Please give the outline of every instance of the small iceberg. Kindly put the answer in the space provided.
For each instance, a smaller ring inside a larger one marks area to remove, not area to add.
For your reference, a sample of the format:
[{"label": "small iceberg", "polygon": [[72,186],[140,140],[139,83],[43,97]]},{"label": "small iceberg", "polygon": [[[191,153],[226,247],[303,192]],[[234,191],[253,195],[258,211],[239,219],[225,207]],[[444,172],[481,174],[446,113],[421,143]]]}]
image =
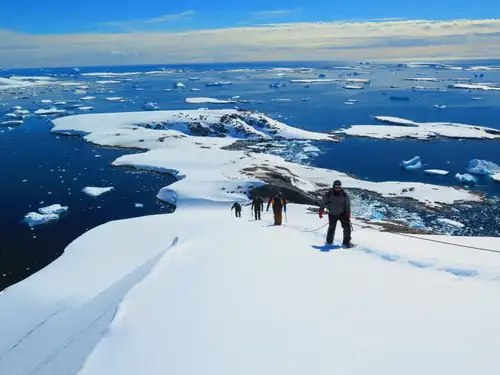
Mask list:
[{"label": "small iceberg", "polygon": [[143,204],[139,203],[135,203],[135,208],[142,208],[145,206]]},{"label": "small iceberg", "polygon": [[49,206],[43,207],[38,210],[40,214],[45,215],[56,214],[58,215],[66,213],[68,210],[68,206],[62,206],[59,204],[54,204]]},{"label": "small iceberg", "polygon": [[101,195],[107,192],[114,190],[114,187],[85,187],[82,191],[83,193],[93,197],[96,197]]},{"label": "small iceberg", "polygon": [[18,126],[23,124],[23,120],[10,120],[8,121],[0,122],[0,125],[3,126]]},{"label": "small iceberg", "polygon": [[421,158],[419,156],[415,156],[415,157],[407,161],[402,161],[401,160],[400,167],[406,170],[412,170],[421,168],[422,166]]},{"label": "small iceberg", "polygon": [[173,83],[173,88],[185,88],[185,85],[181,82],[178,81]]},{"label": "small iceberg", "polygon": [[276,81],[276,82],[271,83],[269,86],[270,88],[274,89],[286,87],[286,84],[282,83],[280,83]]},{"label": "small iceberg", "polygon": [[79,99],[83,101],[88,101],[96,99],[96,97],[92,96],[86,96]]},{"label": "small iceberg", "polygon": [[433,108],[439,109],[441,109],[439,110],[444,109],[448,107],[445,105],[434,105]]},{"label": "small iceberg", "polygon": [[500,173],[496,173],[496,174],[491,175],[492,180],[496,182],[500,182]]},{"label": "small iceberg", "polygon": [[158,110],[159,108],[158,104],[153,102],[145,102],[142,107],[142,109],[149,111]]},{"label": "small iceberg", "polygon": [[465,225],[459,222],[449,219],[444,218],[441,218],[437,219],[437,222],[446,226],[449,226],[457,228],[464,228],[465,226]]},{"label": "small iceberg", "polygon": [[433,169],[428,169],[423,171],[425,172],[423,173],[430,175],[445,176],[449,174],[450,172],[445,170]]},{"label": "small iceberg", "polygon": [[216,81],[218,82],[211,83],[207,83],[206,86],[209,87],[221,87],[225,85],[232,85],[232,82],[226,81]]},{"label": "small iceberg", "polygon": [[35,212],[31,212],[27,214],[26,214],[24,218],[24,222],[28,224],[31,228],[42,225],[51,221],[55,221],[59,219],[59,215],[57,214],[42,214]]},{"label": "small iceberg", "polygon": [[44,100],[40,100],[40,103],[44,104],[48,104],[52,103],[52,100],[48,99],[42,99]]},{"label": "small iceberg", "polygon": [[475,177],[470,174],[467,173],[463,174],[457,173],[455,176],[455,177],[458,181],[467,185],[475,185],[477,181]]},{"label": "small iceberg", "polygon": [[344,89],[359,90],[364,89],[364,86],[362,85],[344,85],[343,87]]},{"label": "small iceberg", "polygon": [[46,109],[40,109],[35,111],[34,114],[39,115],[50,115],[62,113],[67,112],[63,109],[58,110],[57,108],[53,107],[52,108]]},{"label": "small iceberg", "polygon": [[109,97],[105,98],[105,100],[110,101],[123,101],[123,97]]},{"label": "small iceberg", "polygon": [[94,110],[94,107],[90,106],[81,106],[77,108],[82,111],[87,111]]},{"label": "small iceberg", "polygon": [[492,162],[484,160],[474,159],[469,162],[469,165],[467,171],[468,173],[478,175],[492,175],[498,173],[500,173],[500,166]]}]

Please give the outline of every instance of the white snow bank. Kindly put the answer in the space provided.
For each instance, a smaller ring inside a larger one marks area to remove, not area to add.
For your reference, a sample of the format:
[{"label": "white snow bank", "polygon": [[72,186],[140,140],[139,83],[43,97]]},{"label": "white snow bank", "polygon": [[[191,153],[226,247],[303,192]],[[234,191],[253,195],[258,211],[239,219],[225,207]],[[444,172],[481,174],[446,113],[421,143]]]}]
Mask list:
[{"label": "white snow bank", "polygon": [[422,164],[420,156],[415,156],[415,157],[407,161],[401,161],[400,165],[403,169],[407,170],[411,170],[418,169],[422,167]]},{"label": "white snow bank", "polygon": [[34,227],[42,225],[47,223],[51,221],[54,221],[59,219],[59,215],[57,214],[42,214],[35,212],[31,212],[27,214],[26,214],[23,221],[31,227]]},{"label": "white snow bank", "polygon": [[67,212],[68,210],[68,206],[62,206],[59,204],[55,204],[45,207],[39,208],[39,212],[44,215],[55,214],[62,214]]},{"label": "white snow bank", "polygon": [[484,160],[474,159],[469,162],[469,165],[466,171],[470,173],[470,174],[483,175],[491,175],[496,173],[500,173],[500,166],[492,162]]},{"label": "white snow bank", "polygon": [[[0,374],[27,374],[35,368],[43,375],[148,374],[285,374],[290,375],[343,373],[353,375],[380,374],[391,375],[497,373],[500,342],[500,305],[497,280],[500,273],[500,257],[495,254],[399,236],[357,226],[354,234],[357,248],[348,251],[323,248],[324,232],[303,233],[326,223],[299,206],[288,205],[288,226],[270,227],[271,215],[264,213],[262,222],[235,219],[229,215],[229,205],[218,208],[213,206],[108,223],[86,233],[69,245],[59,259],[26,280],[11,287],[0,296]],[[419,237],[495,249],[500,249],[499,239],[434,236]]]},{"label": "white snow bank", "polygon": [[81,191],[84,193],[90,196],[96,197],[101,195],[107,192],[114,190],[114,187],[86,187]]},{"label": "white snow bank", "polygon": [[500,130],[486,127],[456,123],[438,122],[420,123],[400,118],[384,116],[374,116],[375,120],[392,124],[400,125],[401,126],[373,125],[354,125],[346,129],[342,129],[334,132],[354,136],[384,139],[410,138],[423,139],[429,139],[437,137],[479,139],[500,139]]},{"label": "white snow bank", "polygon": [[449,174],[450,172],[445,170],[433,169],[426,169],[428,170],[424,170],[424,174],[425,173],[429,175],[434,175],[445,176]]},{"label": "white snow bank", "polygon": [[444,225],[451,226],[459,228],[464,228],[465,226],[464,224],[450,219],[442,218],[437,219],[437,221]]},{"label": "white snow bank", "polygon": [[187,98],[186,97],[185,102],[189,104],[233,104],[237,102],[233,100],[222,100],[213,98],[203,97],[194,97],[192,98]]}]

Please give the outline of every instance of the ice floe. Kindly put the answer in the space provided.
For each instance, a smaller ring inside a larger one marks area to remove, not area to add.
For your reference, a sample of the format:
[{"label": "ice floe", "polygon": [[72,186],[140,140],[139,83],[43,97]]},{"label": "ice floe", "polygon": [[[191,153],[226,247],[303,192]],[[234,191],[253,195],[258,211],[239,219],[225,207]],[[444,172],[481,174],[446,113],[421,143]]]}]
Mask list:
[{"label": "ice floe", "polygon": [[441,81],[437,78],[420,77],[416,77],[414,78],[405,78],[406,81],[410,81],[427,82],[437,82]]},{"label": "ice floe", "polygon": [[448,107],[445,105],[434,105],[433,108],[439,109],[442,110],[440,109],[445,109]]},{"label": "ice floe", "polygon": [[489,161],[476,159],[472,159],[469,163],[467,170],[468,173],[478,175],[491,175],[496,173],[500,173],[500,166],[495,163]]},{"label": "ice floe", "polygon": [[57,214],[59,215],[67,212],[68,210],[68,206],[63,206],[59,204],[54,204],[49,206],[43,207],[38,210],[41,214],[46,215],[53,214]]},{"label": "ice floe", "polygon": [[500,173],[496,173],[492,175],[491,176],[492,180],[497,181],[495,182],[500,182]]},{"label": "ice floe", "polygon": [[59,219],[59,215],[57,214],[42,214],[35,212],[31,212],[27,214],[26,214],[23,221],[31,227],[34,227],[42,225],[47,223],[51,221],[55,221]]},{"label": "ice floe", "polygon": [[82,106],[78,107],[78,110],[83,111],[87,111],[94,110],[94,107],[90,106]]},{"label": "ice floe", "polygon": [[466,184],[475,185],[477,182],[476,178],[470,174],[466,173],[465,174],[457,173],[456,172],[455,179],[462,183]]},{"label": "ice floe", "polygon": [[90,187],[86,187],[81,191],[85,194],[90,196],[95,197],[99,196],[103,194],[111,191],[114,190],[114,187],[92,187],[88,186]]},{"label": "ice floe", "polygon": [[110,101],[123,101],[124,98],[122,97],[108,97],[106,98],[105,99],[105,100]]},{"label": "ice floe", "polygon": [[96,99],[96,97],[94,96],[84,96],[86,97],[81,97],[80,100],[83,101],[90,101]]},{"label": "ice floe", "polygon": [[500,139],[500,130],[486,127],[456,123],[438,122],[420,123],[405,119],[395,117],[383,116],[373,116],[378,121],[400,126],[376,125],[354,125],[346,129],[342,129],[333,133],[342,133],[351,136],[355,136],[382,139],[413,138],[420,139],[431,139],[437,137],[479,139]]},{"label": "ice floe", "polygon": [[54,107],[51,108],[45,109],[39,109],[35,111],[34,112],[35,115],[49,115],[65,113],[67,111],[63,109],[58,109]]},{"label": "ice floe", "polygon": [[237,102],[233,100],[224,100],[206,97],[194,97],[192,98],[187,98],[186,97],[185,102],[189,104],[233,104]]},{"label": "ice floe", "polygon": [[93,72],[91,73],[84,73],[80,74],[83,76],[96,77],[105,77],[103,78],[110,77],[131,76],[133,76],[143,74],[140,72],[125,72],[121,73],[107,72]]},{"label": "ice floe", "polygon": [[448,175],[450,172],[445,170],[435,169],[426,169],[428,170],[424,170],[424,173],[429,175],[433,175],[444,176]]},{"label": "ice floe", "polygon": [[473,90],[494,91],[500,91],[500,87],[492,86],[484,84],[456,84],[452,85],[449,85],[448,88],[460,89]]},{"label": "ice floe", "polygon": [[364,86],[360,85],[344,85],[343,88],[346,89],[357,90],[364,89]]},{"label": "ice floe", "polygon": [[114,84],[121,83],[121,81],[115,80],[100,80],[96,81],[96,83],[101,84]]},{"label": "ice floe", "polygon": [[401,161],[400,166],[402,168],[406,170],[411,170],[418,169],[422,167],[422,164],[420,156],[415,156],[415,157],[409,160],[405,161]]},{"label": "ice floe", "polygon": [[458,228],[464,228],[465,226],[464,224],[450,219],[444,218],[440,218],[436,220],[436,221],[444,225],[450,226]]},{"label": "ice floe", "polygon": [[144,206],[144,205],[140,203],[136,203],[134,204],[135,208],[143,208]]},{"label": "ice floe", "polygon": [[9,121],[0,122],[0,125],[3,126],[18,126],[23,124],[25,122],[22,120],[7,120]]},{"label": "ice floe", "polygon": [[158,110],[159,108],[158,104],[153,102],[145,102],[141,108],[147,111],[151,111]]},{"label": "ice floe", "polygon": [[185,85],[181,82],[174,82],[173,85],[174,88],[185,88]]}]

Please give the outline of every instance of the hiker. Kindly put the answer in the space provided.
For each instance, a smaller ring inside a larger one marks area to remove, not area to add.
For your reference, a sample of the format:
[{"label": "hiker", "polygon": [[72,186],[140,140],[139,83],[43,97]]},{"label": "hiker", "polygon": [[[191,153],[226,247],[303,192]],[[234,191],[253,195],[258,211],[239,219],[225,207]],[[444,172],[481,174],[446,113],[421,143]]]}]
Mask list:
[{"label": "hiker", "polygon": [[231,208],[231,212],[234,208],[236,217],[242,218],[241,217],[242,206],[237,202],[235,202]]},{"label": "hiker", "polygon": [[272,204],[274,216],[274,225],[281,225],[282,223],[282,212],[283,210],[286,214],[286,201],[282,194],[279,192],[270,198],[267,207],[266,211],[269,211],[269,208],[271,204]]},{"label": "hiker", "polygon": [[254,212],[255,218],[255,220],[261,220],[261,211],[263,211],[264,207],[263,199],[259,196],[255,196],[252,201],[251,208]]},{"label": "hiker", "polygon": [[322,199],[319,210],[319,217],[322,218],[325,207],[328,209],[328,213],[329,225],[327,234],[326,243],[329,245],[333,243],[336,226],[339,220],[343,229],[343,241],[342,245],[347,248],[352,247],[351,240],[350,206],[350,201],[349,197],[342,187],[341,181],[337,180],[333,182],[333,187]]}]

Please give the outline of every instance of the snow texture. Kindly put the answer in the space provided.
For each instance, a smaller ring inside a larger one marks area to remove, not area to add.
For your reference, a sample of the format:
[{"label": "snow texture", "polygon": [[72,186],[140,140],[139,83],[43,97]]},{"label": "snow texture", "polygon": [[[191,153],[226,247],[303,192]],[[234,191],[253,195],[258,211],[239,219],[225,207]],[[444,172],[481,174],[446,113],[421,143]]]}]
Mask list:
[{"label": "snow texture", "polygon": [[[325,231],[305,233],[326,223],[297,205],[288,205],[288,225],[272,228],[272,215],[264,213],[262,222],[233,218],[227,205],[189,206],[170,215],[157,215],[107,223],[86,233],[68,246],[60,258],[31,277],[11,287],[0,295],[0,373],[8,375],[33,374],[39,375],[238,374],[242,375],[271,374],[301,375],[305,374],[396,375],[448,374],[461,375],[499,373],[498,350],[500,346],[500,302],[498,298],[498,279],[500,275],[500,257],[496,254],[458,247],[454,244],[500,249],[499,238],[428,236],[405,237],[360,226],[361,222],[354,220],[357,247],[348,251],[322,245]],[[429,242],[424,239],[447,241],[453,245]]]},{"label": "snow texture", "polygon": [[84,193],[90,196],[95,197],[99,196],[107,192],[114,190],[114,187],[86,187],[81,191]]},{"label": "snow texture", "polygon": [[356,136],[383,139],[414,138],[424,140],[438,137],[453,138],[482,139],[500,139],[500,130],[486,127],[456,123],[439,122],[419,123],[413,121],[400,118],[384,116],[373,116],[376,120],[387,123],[392,125],[354,125],[346,129],[342,129],[335,132],[345,134],[351,136]]}]

